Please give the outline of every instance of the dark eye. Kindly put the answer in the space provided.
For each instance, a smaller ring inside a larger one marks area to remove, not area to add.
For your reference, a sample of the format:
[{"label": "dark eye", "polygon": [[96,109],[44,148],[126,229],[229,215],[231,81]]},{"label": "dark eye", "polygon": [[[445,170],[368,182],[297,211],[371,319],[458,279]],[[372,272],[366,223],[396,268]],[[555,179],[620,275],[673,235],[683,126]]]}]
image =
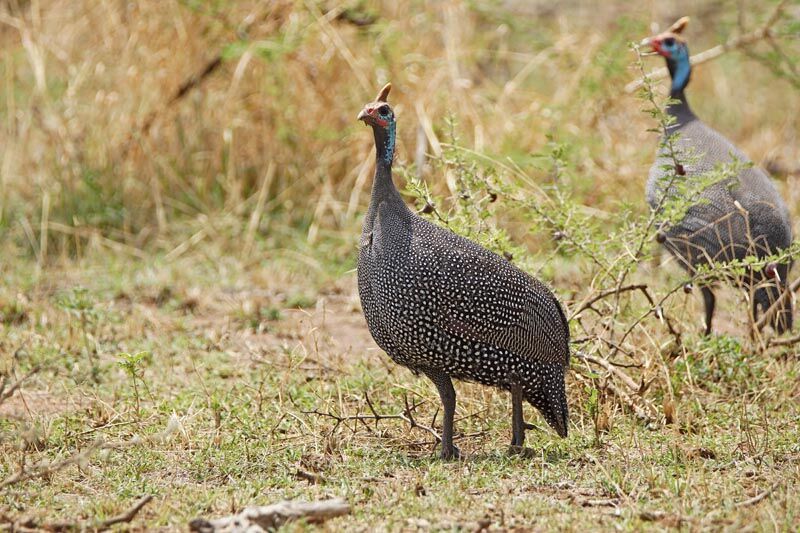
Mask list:
[{"label": "dark eye", "polygon": [[382,116],[388,116],[390,111],[389,107],[384,105],[385,106],[381,106],[378,110],[378,113]]},{"label": "dark eye", "polygon": [[671,47],[675,45],[675,39],[671,37],[670,37],[663,39],[663,44],[667,47]]}]

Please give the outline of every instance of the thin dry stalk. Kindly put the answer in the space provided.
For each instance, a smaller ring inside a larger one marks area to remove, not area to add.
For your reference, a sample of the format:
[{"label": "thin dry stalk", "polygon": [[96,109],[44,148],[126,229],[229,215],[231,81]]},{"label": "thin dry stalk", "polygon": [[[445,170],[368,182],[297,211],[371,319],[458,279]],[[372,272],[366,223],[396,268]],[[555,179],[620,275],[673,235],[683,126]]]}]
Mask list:
[{"label": "thin dry stalk", "polygon": [[[83,238],[90,242],[94,242],[114,251],[123,254],[142,259],[148,258],[147,254],[139,249],[114,240],[106,236],[98,229],[90,227],[79,227],[66,225],[58,222],[51,221],[47,223],[47,230],[72,236],[76,238]],[[41,255],[36,256],[41,258]]]},{"label": "thin dry stalk", "polygon": [[251,251],[254,243],[256,231],[263,215],[264,207],[269,189],[275,175],[276,166],[274,162],[270,162],[265,175],[262,181],[258,194],[255,207],[250,217],[245,236],[241,257],[245,258],[249,257]]},{"label": "thin dry stalk", "polygon": [[0,404],[1,404],[13,395],[21,386],[29,378],[40,371],[42,368],[37,366],[32,369],[25,375],[7,387],[7,376],[3,376],[0,379]]},{"label": "thin dry stalk", "polygon": [[645,284],[634,284],[626,286],[620,287],[615,287],[603,290],[594,295],[590,296],[578,305],[576,309],[571,313],[568,320],[571,321],[578,316],[582,312],[588,309],[593,309],[593,304],[601,300],[610,296],[615,296],[623,292],[639,290],[646,292],[648,286]]},{"label": "thin dry stalk", "polygon": [[755,330],[760,332],[769,322],[778,310],[782,308],[787,299],[793,298],[793,294],[800,289],[800,278],[798,278],[789,285],[787,287],[782,293],[780,297],[760,316],[753,326]]},{"label": "thin dry stalk", "polygon": [[782,482],[775,482],[769,488],[753,497],[743,501],[735,504],[735,507],[745,507],[757,504],[766,498],[771,494],[779,487],[781,486]]}]

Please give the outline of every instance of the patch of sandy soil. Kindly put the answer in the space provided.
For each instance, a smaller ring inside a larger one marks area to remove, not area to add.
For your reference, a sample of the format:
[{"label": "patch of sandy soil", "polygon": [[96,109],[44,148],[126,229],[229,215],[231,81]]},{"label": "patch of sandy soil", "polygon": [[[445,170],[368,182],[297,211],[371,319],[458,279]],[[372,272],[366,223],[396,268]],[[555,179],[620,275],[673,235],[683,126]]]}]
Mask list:
[{"label": "patch of sandy soil", "polygon": [[[347,280],[330,291],[316,296],[316,302],[311,306],[301,309],[280,307],[284,296],[278,291],[265,291],[261,290],[221,293],[206,299],[195,312],[191,321],[193,327],[202,330],[204,335],[228,352],[250,361],[274,358],[276,354],[298,351],[321,365],[345,363],[352,364],[366,358],[379,357],[381,352],[372,339],[361,311],[354,280]],[[260,324],[254,325],[247,317],[260,307],[280,308],[280,318],[273,320],[256,320]]]},{"label": "patch of sandy soil", "polygon": [[0,418],[32,419],[44,416],[59,415],[71,410],[78,410],[85,407],[83,399],[66,399],[44,390],[28,390],[24,385],[0,405]]}]

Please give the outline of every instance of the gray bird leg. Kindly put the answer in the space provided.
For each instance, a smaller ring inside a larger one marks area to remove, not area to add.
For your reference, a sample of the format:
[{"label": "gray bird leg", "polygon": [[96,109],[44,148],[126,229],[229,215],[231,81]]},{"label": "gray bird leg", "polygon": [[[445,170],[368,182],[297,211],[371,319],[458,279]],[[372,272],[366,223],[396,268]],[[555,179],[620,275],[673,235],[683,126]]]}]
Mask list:
[{"label": "gray bird leg", "polygon": [[705,335],[710,335],[712,330],[712,319],[715,307],[715,296],[709,287],[702,287],[701,290],[705,307]]},{"label": "gray bird leg", "polygon": [[453,443],[453,428],[456,399],[456,394],[450,377],[444,373],[433,371],[424,371],[425,375],[435,384],[438,390],[443,407],[444,413],[441,439],[442,445],[441,458],[447,460],[458,458],[460,457],[460,451]]},{"label": "gray bird leg", "polygon": [[517,384],[511,385],[512,411],[512,436],[511,447],[521,447],[524,445],[526,424],[525,425],[523,414],[523,398],[522,387]]}]

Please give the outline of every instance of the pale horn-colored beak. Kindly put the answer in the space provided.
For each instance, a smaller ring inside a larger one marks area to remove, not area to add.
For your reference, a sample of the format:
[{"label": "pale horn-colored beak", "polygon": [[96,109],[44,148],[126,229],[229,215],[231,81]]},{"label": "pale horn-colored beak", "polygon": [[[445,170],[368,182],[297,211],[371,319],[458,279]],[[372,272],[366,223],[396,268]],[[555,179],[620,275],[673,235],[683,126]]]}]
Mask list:
[{"label": "pale horn-colored beak", "polygon": [[366,110],[367,109],[362,109],[358,115],[357,118],[357,120],[361,121],[365,121],[369,116],[369,115]]},{"label": "pale horn-colored beak", "polygon": [[650,48],[646,51],[642,52],[641,56],[646,56],[659,55],[652,48],[653,37],[648,37],[643,39],[639,44],[640,47],[646,47]]}]

